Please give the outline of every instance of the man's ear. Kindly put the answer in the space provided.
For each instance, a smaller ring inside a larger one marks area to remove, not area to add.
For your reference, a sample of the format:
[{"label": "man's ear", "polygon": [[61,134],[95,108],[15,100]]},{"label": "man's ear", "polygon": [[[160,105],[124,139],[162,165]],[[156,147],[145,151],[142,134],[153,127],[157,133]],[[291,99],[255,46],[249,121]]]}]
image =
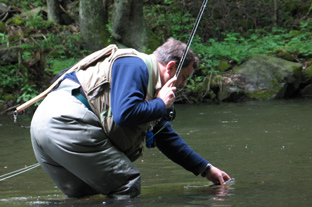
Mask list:
[{"label": "man's ear", "polygon": [[176,65],[175,61],[171,61],[167,64],[166,69],[167,73],[168,73],[172,76],[174,74],[175,74],[177,67],[176,69]]}]

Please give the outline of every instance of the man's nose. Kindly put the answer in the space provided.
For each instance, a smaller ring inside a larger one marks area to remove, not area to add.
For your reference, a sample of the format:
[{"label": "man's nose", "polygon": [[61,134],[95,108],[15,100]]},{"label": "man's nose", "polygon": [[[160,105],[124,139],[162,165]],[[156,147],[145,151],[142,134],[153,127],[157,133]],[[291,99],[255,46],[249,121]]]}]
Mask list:
[{"label": "man's nose", "polygon": [[179,84],[179,88],[184,88],[186,84],[185,82],[181,82],[183,83]]}]

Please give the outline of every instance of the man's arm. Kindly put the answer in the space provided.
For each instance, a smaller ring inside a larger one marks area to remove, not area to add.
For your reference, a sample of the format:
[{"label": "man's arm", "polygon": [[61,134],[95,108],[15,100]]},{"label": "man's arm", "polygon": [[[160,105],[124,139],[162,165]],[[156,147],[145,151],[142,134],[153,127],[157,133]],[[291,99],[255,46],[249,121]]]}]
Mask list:
[{"label": "man's arm", "polygon": [[159,98],[149,101],[145,101],[149,76],[147,67],[143,60],[139,58],[135,57],[124,57],[118,59],[114,62],[112,70],[111,101],[112,112],[114,120],[116,124],[122,127],[128,127],[135,126],[155,120],[162,117],[166,114],[166,107],[163,101]]},{"label": "man's arm", "polygon": [[156,135],[155,134],[156,145],[165,155],[173,161],[181,166],[197,175],[201,174],[202,176],[211,181],[215,184],[219,184],[224,185],[225,181],[230,180],[230,176],[225,172],[215,167],[210,165],[209,169],[207,171],[207,167],[209,162],[204,159],[192,150],[176,132],[172,128],[170,122],[162,121],[154,128],[153,132],[156,133],[163,125],[167,123],[167,126]]},{"label": "man's arm", "polygon": [[163,121],[153,128],[153,132],[156,133],[165,123],[168,126],[155,135],[156,145],[162,153],[163,153],[170,159],[183,167],[187,170],[192,172],[196,175],[200,174],[200,172],[204,169],[208,162],[199,155],[191,148],[187,145],[183,139],[172,129],[170,122]]}]

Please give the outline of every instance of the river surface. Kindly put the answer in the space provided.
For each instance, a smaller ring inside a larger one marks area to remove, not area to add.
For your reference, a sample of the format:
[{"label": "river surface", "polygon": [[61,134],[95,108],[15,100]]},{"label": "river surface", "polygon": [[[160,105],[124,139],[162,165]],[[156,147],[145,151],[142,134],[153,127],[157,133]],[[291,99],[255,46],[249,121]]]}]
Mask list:
[{"label": "river surface", "polygon": [[[38,207],[49,206],[72,207],[88,206],[92,207],[119,206],[124,207],[182,206],[186,207],[193,206],[272,206],[276,207],[293,206],[312,206],[312,129],[311,125],[312,117],[312,100],[280,100],[276,101],[262,101],[230,104],[226,103],[219,105],[177,105],[177,115],[173,123],[173,127],[195,151],[204,157],[214,165],[227,172],[236,181],[228,185],[212,187],[210,182],[183,169],[169,160],[156,149],[145,149],[143,157],[135,162],[142,174],[142,194],[140,198],[123,201],[114,201],[100,195],[82,199],[69,199],[61,193],[40,167],[28,171],[19,175],[0,181],[0,206],[34,206]],[[20,128],[14,125],[12,116],[0,116],[0,179],[6,178],[6,174],[37,163],[31,147],[29,130]],[[23,115],[18,119],[25,125],[30,124],[31,116]]]}]

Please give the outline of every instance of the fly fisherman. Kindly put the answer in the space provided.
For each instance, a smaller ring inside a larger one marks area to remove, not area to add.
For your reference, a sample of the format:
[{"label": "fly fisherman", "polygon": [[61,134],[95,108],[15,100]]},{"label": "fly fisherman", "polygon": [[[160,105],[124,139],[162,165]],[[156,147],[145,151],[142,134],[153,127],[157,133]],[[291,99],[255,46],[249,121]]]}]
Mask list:
[{"label": "fly fisherman", "polygon": [[167,115],[167,110],[174,103],[176,87],[183,87],[188,79],[196,68],[198,59],[192,51],[188,52],[179,77],[174,76],[186,45],[175,39],[170,38],[151,55],[140,53],[132,49],[120,49],[114,48],[109,56],[98,61],[84,70],[79,70],[66,74],[58,88],[49,94],[36,110],[31,125],[31,138],[36,157],[42,167],[55,183],[61,191],[69,197],[81,197],[99,194],[118,199],[136,197],[140,195],[140,173],[133,163],[142,153],[144,139],[148,131],[153,132],[154,145],[165,155],[173,161],[194,174],[202,176],[216,184],[222,184],[231,178],[225,172],[213,166],[207,161],[192,150],[172,128],[170,122],[163,118]]}]

